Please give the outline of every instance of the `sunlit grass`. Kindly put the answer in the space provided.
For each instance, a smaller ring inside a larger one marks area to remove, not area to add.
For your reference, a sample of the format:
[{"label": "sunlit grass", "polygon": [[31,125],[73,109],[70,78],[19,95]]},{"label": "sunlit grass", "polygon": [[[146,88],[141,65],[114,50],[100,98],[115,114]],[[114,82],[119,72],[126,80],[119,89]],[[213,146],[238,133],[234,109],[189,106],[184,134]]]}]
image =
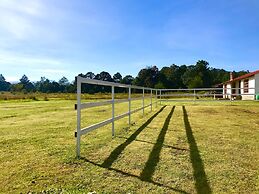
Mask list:
[{"label": "sunlit grass", "polygon": [[[52,100],[56,99],[57,100],[76,100],[76,93],[47,93],[33,92],[29,93],[15,92],[0,92],[0,101],[14,100],[33,101],[47,101],[52,99]],[[104,99],[110,99],[111,97],[111,93],[107,92],[108,93],[101,93],[91,94],[83,93],[81,97],[83,99],[91,100]],[[117,93],[115,94],[115,98],[120,98],[118,99],[124,98],[128,98],[128,92],[126,91],[123,93]],[[131,97],[138,97],[142,96],[142,92],[138,93],[135,93],[131,94]],[[147,93],[144,95],[149,96],[150,94],[151,93]]]},{"label": "sunlit grass", "polygon": [[[203,191],[217,193],[258,193],[258,156],[259,102],[191,102],[187,103],[181,102],[171,102],[154,105],[152,113],[148,107],[145,111],[145,118],[140,111],[132,116],[132,125],[128,129],[128,117],[115,122],[116,138],[111,138],[111,125],[98,129],[82,137],[81,156],[80,160],[75,159],[75,142],[74,133],[76,126],[76,112],[74,108],[75,100],[53,100],[47,101],[11,101],[5,100],[0,102],[0,189],[1,193],[26,193],[31,191],[38,192],[44,191],[53,192],[77,193],[95,191],[99,193],[199,193]],[[104,120],[111,116],[110,106],[105,106],[82,111],[82,127]],[[115,104],[115,115],[128,111],[128,103]],[[133,110],[141,105],[141,101],[133,101]],[[163,105],[168,105],[162,110]],[[145,104],[149,103],[147,98]]]}]

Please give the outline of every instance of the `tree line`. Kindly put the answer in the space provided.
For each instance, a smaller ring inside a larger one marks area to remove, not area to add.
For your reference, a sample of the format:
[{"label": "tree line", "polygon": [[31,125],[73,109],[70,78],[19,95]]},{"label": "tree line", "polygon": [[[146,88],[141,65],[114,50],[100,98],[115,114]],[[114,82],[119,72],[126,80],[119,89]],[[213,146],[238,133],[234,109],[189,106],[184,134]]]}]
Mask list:
[{"label": "tree line", "polygon": [[[87,72],[86,74],[80,73],[79,76],[90,79],[94,79],[119,83],[126,84],[130,84],[147,87],[156,88],[192,88],[215,87],[216,85],[229,80],[229,74],[230,72],[223,69],[219,69],[210,67],[208,62],[203,60],[199,60],[195,65],[180,65],[173,64],[169,66],[166,66],[159,70],[156,66],[151,66],[141,69],[136,77],[129,75],[123,76],[118,72],[112,75],[105,71],[95,74],[92,72]],[[19,82],[14,84],[7,82],[2,74],[0,74],[0,91],[23,92],[31,92],[54,93],[62,92],[67,93],[72,93],[76,92],[76,80],[69,82],[67,78],[63,77],[58,81],[50,80],[44,77],[41,77],[40,81],[32,82],[29,79],[26,75],[23,75]],[[106,92],[110,92],[110,88],[108,87],[97,86],[93,85],[83,84],[82,88],[82,92],[89,93]],[[244,74],[249,73],[249,71],[240,71],[238,72],[233,72],[235,77],[240,76]],[[118,88],[117,91],[121,91]]]}]

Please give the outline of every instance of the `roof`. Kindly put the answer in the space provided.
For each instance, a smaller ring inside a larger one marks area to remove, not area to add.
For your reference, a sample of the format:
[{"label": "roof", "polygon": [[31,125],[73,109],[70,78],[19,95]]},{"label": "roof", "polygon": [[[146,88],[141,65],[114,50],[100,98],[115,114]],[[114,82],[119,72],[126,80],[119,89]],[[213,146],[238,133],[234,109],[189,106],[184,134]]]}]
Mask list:
[{"label": "roof", "polygon": [[259,74],[259,70],[256,70],[256,71],[243,75],[228,81],[224,82],[224,85],[226,83],[230,83],[236,81],[237,81],[251,77],[257,74]]}]

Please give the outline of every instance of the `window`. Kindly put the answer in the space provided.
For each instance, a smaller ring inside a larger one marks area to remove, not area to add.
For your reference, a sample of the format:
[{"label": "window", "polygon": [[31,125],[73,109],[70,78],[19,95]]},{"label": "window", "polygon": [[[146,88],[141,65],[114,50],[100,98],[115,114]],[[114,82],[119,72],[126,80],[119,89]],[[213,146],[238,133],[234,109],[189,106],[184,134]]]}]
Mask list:
[{"label": "window", "polygon": [[249,81],[250,80],[246,79],[244,81],[244,93],[248,93],[249,89]]}]

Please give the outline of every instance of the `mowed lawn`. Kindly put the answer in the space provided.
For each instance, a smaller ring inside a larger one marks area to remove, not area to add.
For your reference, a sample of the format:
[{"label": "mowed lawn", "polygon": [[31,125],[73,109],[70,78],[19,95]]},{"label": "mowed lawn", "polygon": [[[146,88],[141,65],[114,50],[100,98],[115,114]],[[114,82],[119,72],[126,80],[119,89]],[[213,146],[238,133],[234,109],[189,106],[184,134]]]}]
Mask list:
[{"label": "mowed lawn", "polygon": [[[116,137],[111,138],[111,124],[96,130],[82,137],[81,154],[81,159],[75,159],[75,140],[74,133],[76,126],[76,112],[74,108],[74,100],[52,100],[48,101],[0,101],[0,193],[26,193],[30,192],[61,193],[86,193],[90,192],[103,193],[259,193],[259,174],[258,168],[259,160],[259,102],[251,102],[175,103],[163,103],[153,107],[153,112],[147,107],[144,118],[141,111],[132,115],[132,125],[128,129],[127,118],[117,121],[115,125]],[[111,114],[110,105],[100,108],[93,108],[82,112],[82,127],[109,118]],[[116,115],[127,111],[127,103],[116,104]],[[132,108],[137,107],[142,103],[135,101]]]}]

